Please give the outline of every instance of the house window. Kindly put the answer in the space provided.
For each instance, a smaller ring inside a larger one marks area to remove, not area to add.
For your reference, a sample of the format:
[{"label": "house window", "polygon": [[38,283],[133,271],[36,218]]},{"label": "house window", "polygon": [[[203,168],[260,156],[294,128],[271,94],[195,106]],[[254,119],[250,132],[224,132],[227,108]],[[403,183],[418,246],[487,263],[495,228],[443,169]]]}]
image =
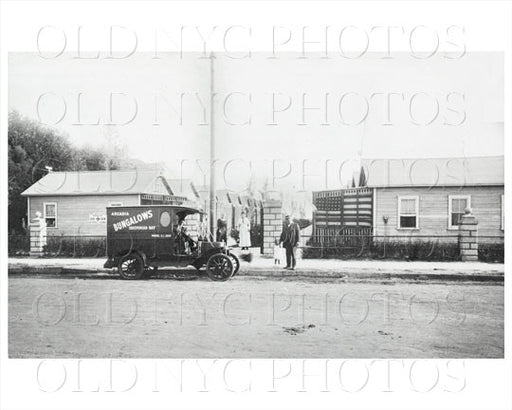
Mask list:
[{"label": "house window", "polygon": [[123,202],[109,202],[109,207],[119,207],[123,206]]},{"label": "house window", "polygon": [[461,222],[461,219],[465,212],[465,209],[471,207],[471,203],[470,196],[453,195],[449,197],[449,213],[448,217],[449,221],[448,229],[457,229]]},{"label": "house window", "polygon": [[46,224],[47,228],[56,228],[57,226],[57,203],[44,203],[44,217]]},{"label": "house window", "polygon": [[419,198],[416,196],[409,196],[405,197],[398,197],[398,229],[418,229],[419,209]]}]

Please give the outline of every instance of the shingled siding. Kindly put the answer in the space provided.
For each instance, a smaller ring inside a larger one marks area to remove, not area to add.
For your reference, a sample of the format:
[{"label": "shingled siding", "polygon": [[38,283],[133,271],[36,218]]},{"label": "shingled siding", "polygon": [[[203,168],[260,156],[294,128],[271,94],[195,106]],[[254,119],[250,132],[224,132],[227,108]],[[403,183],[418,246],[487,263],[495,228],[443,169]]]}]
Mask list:
[{"label": "shingled siding", "polygon": [[[455,236],[459,234],[457,230],[448,229],[449,195],[470,195],[473,213],[477,219],[480,242],[495,242],[504,239],[504,232],[501,228],[501,197],[504,193],[504,186],[496,186],[472,187],[468,186],[460,188],[439,187],[433,188],[377,188],[375,196],[375,219],[374,232],[376,236],[391,235],[402,235]],[[398,200],[399,196],[419,196],[419,229],[398,229],[397,225],[398,215]],[[389,218],[386,230],[383,218],[385,215]],[[485,238],[485,236],[499,237],[495,239]],[[430,240],[435,238],[424,238],[424,240]],[[448,241],[456,241],[455,238]]]},{"label": "shingled siding", "polygon": [[38,210],[44,217],[44,211],[43,204],[46,202],[52,202],[57,203],[57,228],[47,228],[47,235],[59,235],[102,236],[106,235],[106,222],[95,222],[94,218],[102,215],[106,216],[106,208],[110,202],[121,202],[123,206],[135,205],[139,205],[139,195],[104,195],[62,196],[36,196],[30,197],[30,220],[35,219],[35,214]]}]

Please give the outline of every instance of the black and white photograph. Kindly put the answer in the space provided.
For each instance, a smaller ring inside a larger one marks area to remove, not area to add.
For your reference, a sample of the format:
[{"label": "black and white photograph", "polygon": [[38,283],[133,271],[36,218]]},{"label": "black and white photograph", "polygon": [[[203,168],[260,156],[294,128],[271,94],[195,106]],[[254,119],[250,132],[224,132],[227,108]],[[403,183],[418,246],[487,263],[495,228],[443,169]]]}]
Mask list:
[{"label": "black and white photograph", "polygon": [[[124,398],[123,408],[164,408],[169,397],[179,396],[177,408],[336,408],[340,400],[359,408],[508,408],[512,399],[505,389],[511,379],[507,349],[505,232],[509,227],[505,194],[506,148],[510,134],[510,40],[494,41],[498,33],[510,33],[510,2],[474,2],[462,13],[463,1],[430,7],[426,2],[295,2],[112,2],[79,2],[2,2],[2,25],[8,12],[19,19],[31,5],[43,14],[26,23],[25,37],[12,21],[2,29],[2,217],[2,361],[10,364],[1,373],[0,381],[11,385],[7,408],[118,408],[113,395],[99,405],[106,391]],[[228,393],[226,407],[204,396],[187,404],[183,392]],[[25,381],[41,401],[14,405]],[[490,389],[497,402],[477,394],[478,386]],[[142,390],[147,403],[128,399]],[[281,392],[314,394],[285,399]],[[59,7],[70,21],[53,19]],[[277,10],[293,13],[296,8],[302,18],[280,15]],[[492,31],[489,23],[502,9],[501,17]],[[86,13],[81,17],[68,6],[73,3]],[[402,5],[412,19],[395,14]]]}]

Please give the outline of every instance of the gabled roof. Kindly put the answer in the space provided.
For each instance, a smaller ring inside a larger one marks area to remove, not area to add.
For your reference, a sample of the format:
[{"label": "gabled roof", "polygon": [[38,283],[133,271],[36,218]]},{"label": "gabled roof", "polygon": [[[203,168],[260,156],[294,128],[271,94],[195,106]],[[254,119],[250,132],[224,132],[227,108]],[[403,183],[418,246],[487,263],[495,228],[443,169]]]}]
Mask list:
[{"label": "gabled roof", "polygon": [[361,161],[366,177],[368,187],[407,187],[462,186],[475,186],[504,185],[504,156],[488,157],[450,158],[420,159],[365,159]]},{"label": "gabled roof", "polygon": [[125,195],[134,194],[147,194],[174,195],[168,190],[166,180],[161,176],[159,171],[130,169],[128,170],[98,171],[58,172],[50,172],[22,193],[23,196],[53,196],[76,195],[112,195],[121,194]]},{"label": "gabled roof", "polygon": [[195,187],[191,179],[179,178],[173,178],[165,177],[170,189],[174,195],[184,196],[191,199],[195,199],[195,192],[194,194]]},{"label": "gabled roof", "polygon": [[[257,191],[250,195],[246,192],[240,193],[232,190],[226,189],[217,189],[215,192],[216,200],[218,203],[225,204],[232,204],[236,206],[250,206],[255,201],[260,201],[262,197],[261,193]],[[201,200],[209,200],[210,194],[208,185],[199,185],[194,187],[195,191]]]}]

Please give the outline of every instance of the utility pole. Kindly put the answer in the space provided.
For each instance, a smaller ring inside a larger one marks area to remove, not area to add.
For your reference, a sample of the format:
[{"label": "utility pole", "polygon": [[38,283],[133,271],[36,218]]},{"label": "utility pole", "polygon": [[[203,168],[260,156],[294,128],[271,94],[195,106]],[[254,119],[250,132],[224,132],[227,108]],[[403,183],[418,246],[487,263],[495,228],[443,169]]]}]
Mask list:
[{"label": "utility pole", "polygon": [[215,194],[216,190],[215,183],[215,148],[214,117],[214,53],[211,51],[210,58],[210,192],[209,196],[210,200],[209,209],[209,219],[210,233],[213,237],[215,230]]}]

